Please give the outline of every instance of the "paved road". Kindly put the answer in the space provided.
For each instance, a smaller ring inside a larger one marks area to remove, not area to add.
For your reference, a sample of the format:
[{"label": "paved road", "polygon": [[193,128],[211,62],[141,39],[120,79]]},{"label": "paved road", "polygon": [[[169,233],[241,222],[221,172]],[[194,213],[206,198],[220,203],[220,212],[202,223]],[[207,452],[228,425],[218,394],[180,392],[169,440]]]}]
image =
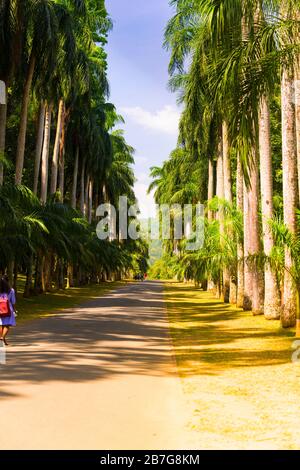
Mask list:
[{"label": "paved road", "polygon": [[7,365],[0,365],[0,413],[3,432],[0,441],[0,449],[170,449],[193,448],[187,428],[188,410],[177,373],[172,350],[161,285],[155,281],[130,284],[101,298],[94,299],[84,306],[16,328],[11,339],[13,344],[7,350]]}]

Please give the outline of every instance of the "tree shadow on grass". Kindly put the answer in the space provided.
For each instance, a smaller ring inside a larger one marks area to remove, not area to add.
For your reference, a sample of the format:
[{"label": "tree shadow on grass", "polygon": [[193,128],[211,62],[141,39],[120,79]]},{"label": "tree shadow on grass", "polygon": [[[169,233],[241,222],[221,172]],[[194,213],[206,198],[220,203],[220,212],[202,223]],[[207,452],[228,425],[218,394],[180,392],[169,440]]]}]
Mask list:
[{"label": "tree shadow on grass", "polygon": [[[217,375],[229,369],[248,367],[270,366],[289,363],[291,359],[290,339],[293,333],[280,331],[278,327],[268,328],[266,323],[262,323],[253,317],[251,313],[246,313],[216,299],[209,293],[197,291],[197,298],[193,300],[191,289],[178,287],[179,293],[174,294],[170,291],[168,297],[169,303],[169,315],[172,320],[172,337],[177,360],[182,375],[189,376],[202,374],[209,375]],[[250,321],[254,325],[249,327]],[[277,346],[280,340],[280,347]],[[183,290],[183,295],[179,292]],[[265,321],[262,317],[260,320]]]}]

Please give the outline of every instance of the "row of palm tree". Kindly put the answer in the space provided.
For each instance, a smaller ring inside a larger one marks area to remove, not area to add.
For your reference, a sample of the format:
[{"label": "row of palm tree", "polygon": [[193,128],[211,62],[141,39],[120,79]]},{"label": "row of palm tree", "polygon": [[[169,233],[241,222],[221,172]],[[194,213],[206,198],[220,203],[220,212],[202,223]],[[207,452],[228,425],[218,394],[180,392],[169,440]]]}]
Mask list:
[{"label": "row of palm tree", "polygon": [[106,10],[104,0],[0,0],[0,79],[5,98],[0,105],[0,199],[1,211],[0,234],[0,270],[9,274],[16,284],[19,272],[26,274],[25,295],[73,285],[119,277],[132,269],[138,269],[146,263],[147,251],[144,242],[100,241],[96,235],[96,209],[100,203],[110,202],[117,207],[119,195],[126,195],[131,203],[135,202],[133,173],[134,151],[127,143],[122,132],[113,128],[124,121],[109,100],[109,88],[107,77],[107,57],[105,46],[112,24]]},{"label": "row of palm tree", "polygon": [[298,171],[300,165],[299,36],[299,0],[272,1],[266,0],[171,0],[175,13],[166,27],[165,45],[171,52],[170,68],[170,88],[179,93],[179,100],[183,106],[178,147],[161,169],[152,169],[157,202],[179,199],[183,202],[208,201],[205,225],[206,235],[204,247],[196,253],[186,253],[183,248],[179,255],[178,268],[189,277],[206,281],[209,289],[214,289],[220,297],[256,314],[264,314],[267,319],[280,319],[284,327],[295,326],[297,314],[297,290],[299,295],[299,221],[296,214],[299,206]]}]

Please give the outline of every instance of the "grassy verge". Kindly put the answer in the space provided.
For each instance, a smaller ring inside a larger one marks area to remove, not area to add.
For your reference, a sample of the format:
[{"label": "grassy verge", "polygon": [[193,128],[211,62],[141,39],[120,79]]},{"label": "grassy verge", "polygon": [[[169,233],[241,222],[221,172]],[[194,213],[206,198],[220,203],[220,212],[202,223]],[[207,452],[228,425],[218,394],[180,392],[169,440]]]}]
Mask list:
[{"label": "grassy verge", "polygon": [[204,449],[300,449],[299,425],[300,419],[299,397],[300,393],[300,363],[292,363],[292,346],[295,340],[295,331],[281,329],[279,322],[265,320],[263,316],[257,317],[216,300],[212,294],[196,289],[191,285],[167,282],[165,286],[165,293],[172,337],[180,376],[191,407],[190,427],[199,432],[199,446]]},{"label": "grassy verge", "polygon": [[48,293],[43,295],[35,296],[28,298],[23,298],[22,293],[22,279],[20,279],[19,292],[17,303],[17,307],[18,315],[17,320],[18,324],[22,324],[23,322],[54,314],[61,310],[74,307],[81,304],[87,300],[99,297],[116,288],[125,285],[127,282],[109,282],[96,285],[91,285],[78,288],[74,288]]}]

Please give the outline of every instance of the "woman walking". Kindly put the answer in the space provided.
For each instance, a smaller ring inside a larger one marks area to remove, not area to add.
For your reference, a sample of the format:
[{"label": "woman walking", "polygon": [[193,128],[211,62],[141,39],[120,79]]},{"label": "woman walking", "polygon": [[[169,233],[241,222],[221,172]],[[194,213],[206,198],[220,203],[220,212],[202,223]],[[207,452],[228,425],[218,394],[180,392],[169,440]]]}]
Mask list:
[{"label": "woman walking", "polygon": [[0,281],[0,339],[7,347],[8,343],[6,338],[8,334],[11,326],[16,326],[16,319],[15,310],[16,298],[14,289],[10,287],[7,276],[3,276]]}]

